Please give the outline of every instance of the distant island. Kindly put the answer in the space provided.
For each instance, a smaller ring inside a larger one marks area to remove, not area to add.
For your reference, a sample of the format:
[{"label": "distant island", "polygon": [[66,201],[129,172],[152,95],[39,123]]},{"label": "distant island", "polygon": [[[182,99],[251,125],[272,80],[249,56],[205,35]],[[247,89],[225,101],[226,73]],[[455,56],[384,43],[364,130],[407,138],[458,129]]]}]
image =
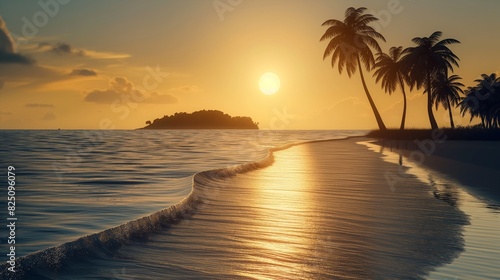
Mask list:
[{"label": "distant island", "polygon": [[258,124],[254,122],[250,117],[244,117],[238,116],[234,117],[217,110],[203,110],[190,113],[181,112],[170,116],[166,115],[160,119],[156,119],[152,122],[147,120],[146,125],[143,129],[259,129]]}]

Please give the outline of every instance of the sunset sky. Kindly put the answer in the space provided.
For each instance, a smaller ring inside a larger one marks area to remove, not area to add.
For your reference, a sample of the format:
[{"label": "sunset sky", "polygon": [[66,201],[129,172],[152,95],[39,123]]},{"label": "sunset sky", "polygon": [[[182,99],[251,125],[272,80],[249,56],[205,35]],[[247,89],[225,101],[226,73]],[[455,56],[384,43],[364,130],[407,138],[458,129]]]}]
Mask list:
[{"label": "sunset sky", "polygon": [[[144,126],[146,121],[177,112],[190,112],[203,109],[217,109],[232,115],[250,116],[264,129],[372,129],[377,127],[363,90],[358,72],[350,78],[331,68],[329,60],[323,61],[322,56],[327,43],[318,41],[327,28],[320,26],[325,20],[333,18],[343,20],[346,8],[366,6],[369,12],[380,18],[378,29],[388,40],[380,45],[385,52],[392,46],[411,46],[412,37],[425,37],[438,30],[443,31],[443,38],[456,38],[463,44],[450,46],[461,59],[460,67],[454,72],[463,77],[463,83],[468,87],[483,73],[500,72],[499,53],[500,39],[498,35],[500,0],[473,1],[465,0],[419,0],[343,1],[321,0],[193,0],[163,1],[87,0],[41,0],[37,1],[1,1],[0,9],[0,129],[93,129],[106,128],[131,129]],[[402,110],[402,96],[399,90],[388,96],[368,73],[368,86],[386,124],[390,127],[399,127]],[[415,89],[409,96],[407,127],[429,127],[424,96]],[[273,95],[263,94],[259,88],[259,78],[266,72],[275,72],[281,80],[281,89]],[[439,126],[449,126],[448,113],[441,108],[435,114]],[[468,118],[461,120],[456,109],[456,124],[468,125]],[[139,102],[122,97],[135,96]],[[42,3],[49,3],[45,10]]]}]

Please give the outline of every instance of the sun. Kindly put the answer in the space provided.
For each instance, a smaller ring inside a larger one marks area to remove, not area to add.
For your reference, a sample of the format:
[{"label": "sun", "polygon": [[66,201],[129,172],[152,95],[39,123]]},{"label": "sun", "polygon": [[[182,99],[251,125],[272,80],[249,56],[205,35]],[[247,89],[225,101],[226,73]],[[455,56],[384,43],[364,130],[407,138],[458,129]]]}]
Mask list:
[{"label": "sun", "polygon": [[265,95],[270,95],[274,94],[279,91],[281,85],[279,77],[275,73],[269,72],[263,74],[260,78],[259,83],[259,87],[262,93],[267,94]]}]

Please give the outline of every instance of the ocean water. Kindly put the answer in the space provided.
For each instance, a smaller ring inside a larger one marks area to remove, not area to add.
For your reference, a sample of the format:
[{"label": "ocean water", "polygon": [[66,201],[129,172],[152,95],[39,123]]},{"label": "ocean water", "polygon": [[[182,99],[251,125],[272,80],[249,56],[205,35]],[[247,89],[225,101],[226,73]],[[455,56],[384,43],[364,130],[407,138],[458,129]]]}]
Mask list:
[{"label": "ocean water", "polygon": [[[363,158],[368,149],[361,145],[316,150],[303,148],[308,144],[288,148],[287,144],[316,140],[337,139],[364,134],[359,131],[142,131],[1,131],[0,167],[16,166],[17,255],[21,256],[19,272],[13,275],[3,271],[1,275],[17,279],[353,279],[399,279],[475,279],[459,275],[470,270],[481,279],[493,279],[498,250],[487,242],[496,242],[494,231],[498,229],[499,211],[472,197],[458,196],[456,206],[433,196],[434,185],[414,174],[404,185],[412,187],[410,192],[391,192],[383,182],[383,174],[369,171],[398,164]],[[338,161],[304,163],[303,158],[313,158],[325,153],[332,153]],[[1,248],[7,252],[6,231],[2,233]],[[288,178],[280,174],[294,174]]]},{"label": "ocean water", "polygon": [[[339,138],[362,133],[358,131],[259,131],[237,130],[196,130],[154,131],[146,130],[124,131],[54,131],[0,131],[0,166],[6,175],[8,165],[16,167],[17,237],[17,255],[21,256],[74,240],[79,237],[120,225],[175,204],[188,195],[192,188],[192,175],[198,172],[249,162],[265,157],[270,147],[309,140]],[[1,244],[7,244],[7,230],[2,228],[0,239]],[[6,200],[2,200],[1,209],[7,209]],[[3,218],[8,214],[6,210],[1,213]]]}]

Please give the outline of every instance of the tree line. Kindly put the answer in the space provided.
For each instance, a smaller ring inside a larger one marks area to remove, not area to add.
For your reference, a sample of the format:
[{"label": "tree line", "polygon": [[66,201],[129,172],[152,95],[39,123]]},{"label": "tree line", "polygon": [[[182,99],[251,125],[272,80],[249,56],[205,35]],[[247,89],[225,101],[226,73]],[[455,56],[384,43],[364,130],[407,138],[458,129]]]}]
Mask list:
[{"label": "tree line", "polygon": [[158,118],[153,121],[146,121],[146,129],[258,129],[258,123],[253,121],[250,117],[239,116],[233,117],[227,114],[217,110],[202,110],[191,113],[179,112],[169,116],[165,114],[162,118]]},{"label": "tree line", "polygon": [[373,75],[386,93],[391,94],[399,89],[403,96],[403,110],[400,129],[404,130],[406,121],[407,103],[406,89],[422,89],[427,96],[427,112],[431,128],[435,129],[439,127],[433,113],[434,106],[438,109],[440,105],[449,112],[450,126],[455,127],[453,118],[452,109],[459,108],[462,115],[470,114],[470,122],[475,118],[481,119],[480,128],[500,128],[500,79],[495,73],[488,75],[483,73],[480,79],[475,80],[475,85],[464,89],[460,76],[453,73],[455,67],[459,67],[459,57],[449,48],[455,44],[460,44],[458,40],[452,38],[442,39],[442,32],[436,31],[428,37],[416,37],[412,39],[413,46],[405,48],[401,46],[389,48],[388,53],[383,53],[378,41],[386,42],[386,38],[369,24],[379,20],[374,16],[367,13],[365,7],[357,8],[350,7],[346,10],[344,20],[331,19],[326,21],[321,25],[328,28],[319,41],[329,41],[322,58],[325,59],[331,56],[331,65],[333,69],[336,65],[340,74],[345,70],[350,78],[359,69],[361,81],[367,98],[380,130],[387,129],[366,84],[363,68],[368,72],[373,71]]}]

